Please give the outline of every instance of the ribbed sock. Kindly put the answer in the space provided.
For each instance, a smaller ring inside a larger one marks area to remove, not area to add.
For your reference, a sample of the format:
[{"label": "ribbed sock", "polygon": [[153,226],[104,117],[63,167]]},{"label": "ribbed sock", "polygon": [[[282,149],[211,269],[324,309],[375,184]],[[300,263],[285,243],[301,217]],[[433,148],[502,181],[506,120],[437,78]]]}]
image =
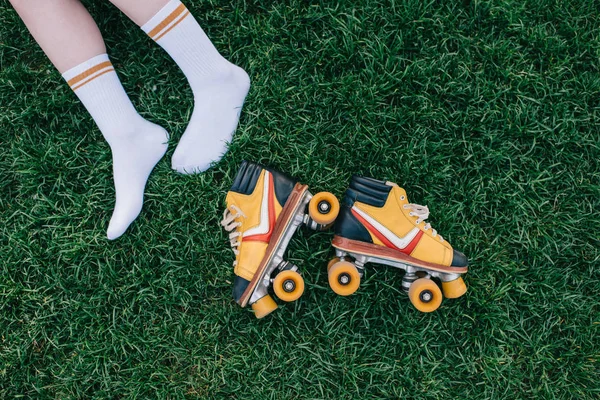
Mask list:
[{"label": "ribbed sock", "polygon": [[115,208],[109,224],[107,235],[109,239],[115,239],[122,235],[139,214],[142,208],[145,186],[149,175],[158,161],[163,157],[167,148],[168,134],[163,128],[144,119],[138,114],[124,90],[114,69],[107,55],[103,54],[95,57],[65,72],[63,76],[92,116],[110,147],[112,151],[114,183],[116,194]]},{"label": "ribbed sock", "polygon": [[179,0],[172,0],[141,28],[164,49],[168,52],[187,78],[194,94],[195,106],[189,123],[173,155],[172,168],[181,173],[195,173],[204,171],[214,162],[218,161],[227,150],[227,143],[231,141],[236,128],[244,101],[250,86],[250,80],[245,71],[229,62],[219,54],[200,26],[187,9]]}]

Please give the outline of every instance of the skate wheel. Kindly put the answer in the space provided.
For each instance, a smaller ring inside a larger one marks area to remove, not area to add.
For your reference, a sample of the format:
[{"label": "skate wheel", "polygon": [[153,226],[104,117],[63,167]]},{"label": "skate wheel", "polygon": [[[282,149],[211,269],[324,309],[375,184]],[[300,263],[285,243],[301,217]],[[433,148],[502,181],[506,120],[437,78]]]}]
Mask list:
[{"label": "skate wheel", "polygon": [[270,295],[266,295],[251,305],[251,306],[255,313],[256,318],[262,318],[269,314],[278,308],[277,305]]},{"label": "skate wheel", "polygon": [[319,192],[313,196],[309,203],[308,210],[310,218],[319,225],[329,225],[334,222],[338,215],[340,210],[339,200],[330,192]]},{"label": "skate wheel", "polygon": [[458,298],[465,294],[467,290],[467,288],[461,276],[455,280],[448,282],[442,282],[442,290],[445,298]]},{"label": "skate wheel", "polygon": [[360,275],[356,267],[352,263],[345,261],[340,261],[331,266],[328,275],[329,285],[336,294],[343,296],[348,296],[356,292],[360,285]]},{"label": "skate wheel", "polygon": [[299,273],[291,270],[287,270],[279,273],[275,278],[273,282],[273,289],[277,297],[281,300],[287,302],[295,301],[303,294],[305,286],[304,281]]},{"label": "skate wheel", "polygon": [[327,267],[327,272],[329,273],[330,270],[333,265],[339,262],[340,262],[341,259],[338,257],[334,257],[336,258],[331,259],[328,264]]},{"label": "skate wheel", "polygon": [[441,305],[442,299],[442,292],[435,282],[430,279],[424,278],[420,278],[413,282],[410,287],[408,294],[411,302],[415,307],[418,310],[422,312],[433,312]]}]

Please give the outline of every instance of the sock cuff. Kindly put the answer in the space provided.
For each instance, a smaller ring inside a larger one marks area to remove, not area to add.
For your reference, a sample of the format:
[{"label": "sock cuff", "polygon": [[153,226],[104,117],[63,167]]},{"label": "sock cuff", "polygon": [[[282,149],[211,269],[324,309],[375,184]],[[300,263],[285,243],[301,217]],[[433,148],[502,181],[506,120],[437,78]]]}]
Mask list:
[{"label": "sock cuff", "polygon": [[115,71],[113,66],[109,59],[108,55],[106,53],[94,57],[70,69],[62,74],[63,77],[74,91],[84,86],[104,74]]},{"label": "sock cuff", "polygon": [[182,21],[190,15],[190,13],[184,4],[179,0],[171,0],[146,23],[140,28],[155,41],[159,40],[170,31],[174,28]]}]

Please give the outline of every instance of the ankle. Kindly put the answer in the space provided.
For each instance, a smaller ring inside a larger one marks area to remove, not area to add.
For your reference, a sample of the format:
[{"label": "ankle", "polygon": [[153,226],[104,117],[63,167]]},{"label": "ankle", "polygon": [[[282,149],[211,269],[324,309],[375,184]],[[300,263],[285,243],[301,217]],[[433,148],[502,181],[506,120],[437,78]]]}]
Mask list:
[{"label": "ankle", "polygon": [[101,130],[104,137],[111,147],[115,145],[120,146],[127,144],[135,143],[141,141],[145,142],[158,140],[162,143],[167,143],[169,136],[165,129],[160,126],[149,121],[138,115],[137,117],[123,122],[119,124],[113,124],[108,128]]},{"label": "ankle", "polygon": [[218,68],[216,68],[207,73],[193,77],[189,77],[190,82],[189,82],[195,95],[212,86],[218,86],[221,88],[225,85],[234,90],[248,92],[250,85],[250,78],[244,69],[235,65],[224,59],[224,63]]}]

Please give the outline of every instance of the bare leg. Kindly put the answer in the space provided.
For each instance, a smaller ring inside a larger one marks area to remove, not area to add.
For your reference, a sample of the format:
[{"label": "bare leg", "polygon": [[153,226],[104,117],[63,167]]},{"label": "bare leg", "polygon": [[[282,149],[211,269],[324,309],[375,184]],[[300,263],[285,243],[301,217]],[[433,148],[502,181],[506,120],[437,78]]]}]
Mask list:
[{"label": "bare leg", "polygon": [[106,53],[106,49],[99,29],[87,11],[78,0],[9,0],[37,42],[61,74],[73,67],[101,54]]},{"label": "bare leg", "polygon": [[116,6],[132,20],[138,25],[141,26],[147,22],[170,1],[168,0],[108,0]]},{"label": "bare leg", "polygon": [[142,208],[145,187],[148,177],[155,165],[166,152],[168,136],[164,129],[144,119],[138,114],[124,90],[106,53],[106,49],[100,32],[89,14],[78,0],[10,0],[36,40],[88,110],[111,148],[116,199],[115,207],[107,232],[108,239],[114,239],[122,235],[139,214]]}]

